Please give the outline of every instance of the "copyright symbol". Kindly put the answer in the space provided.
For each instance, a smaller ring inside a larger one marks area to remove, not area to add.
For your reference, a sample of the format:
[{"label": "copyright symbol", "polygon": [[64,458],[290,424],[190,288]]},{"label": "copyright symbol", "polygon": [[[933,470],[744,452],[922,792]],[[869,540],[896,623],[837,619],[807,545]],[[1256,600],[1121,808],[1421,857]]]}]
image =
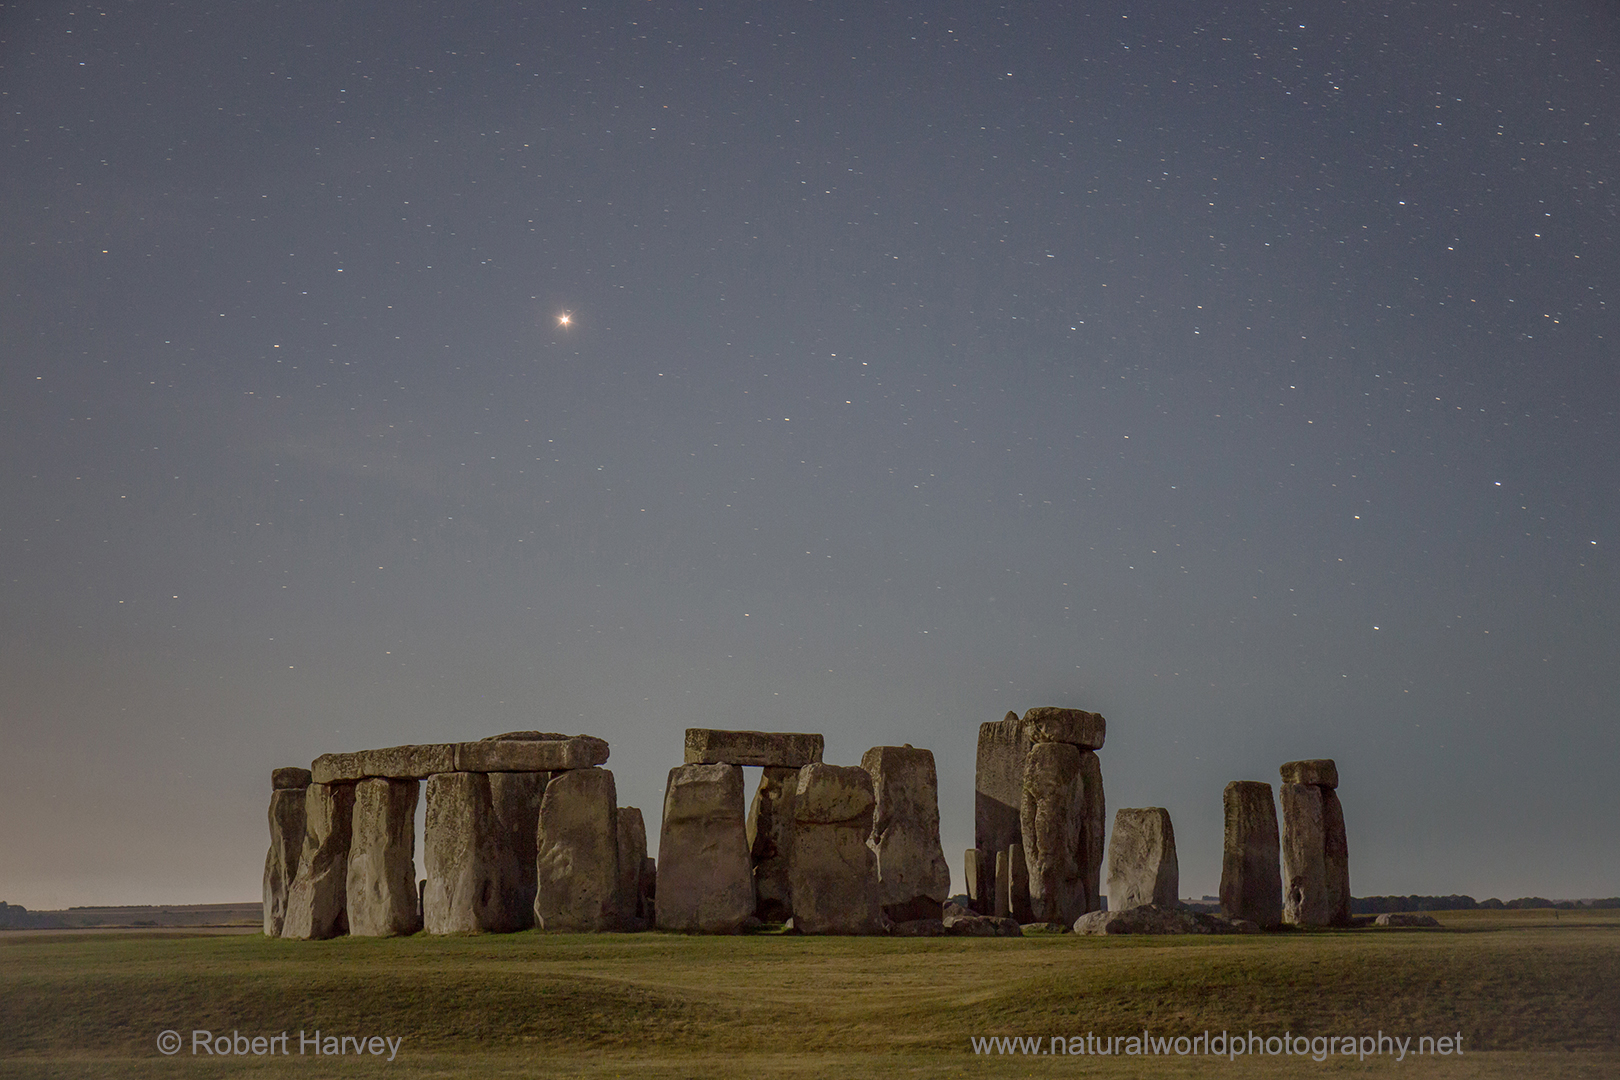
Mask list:
[{"label": "copyright symbol", "polygon": [[182,1037],[176,1030],[166,1030],[157,1035],[157,1046],[161,1054],[172,1056],[182,1048]]}]

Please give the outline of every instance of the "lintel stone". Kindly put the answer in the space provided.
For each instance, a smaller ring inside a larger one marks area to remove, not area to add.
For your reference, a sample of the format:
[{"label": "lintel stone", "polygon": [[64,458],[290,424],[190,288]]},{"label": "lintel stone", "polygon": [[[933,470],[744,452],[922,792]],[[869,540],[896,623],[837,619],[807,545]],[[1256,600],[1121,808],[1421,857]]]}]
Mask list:
[{"label": "lintel stone", "polygon": [[824,737],[819,734],[747,731],[688,728],[685,737],[685,764],[724,764],[745,766],[798,768],[823,761]]},{"label": "lintel stone", "polygon": [[455,765],[456,744],[414,744],[357,752],[324,754],[314,760],[311,772],[315,783],[350,782],[370,778],[407,779],[422,779],[438,773],[457,771]]},{"label": "lintel stone", "polygon": [[1082,750],[1098,750],[1104,745],[1107,721],[1100,714],[1079,709],[1052,707],[1040,707],[1027,710],[1021,722],[1029,743],[1066,743],[1078,746]]},{"label": "lintel stone", "polygon": [[556,772],[588,768],[606,763],[609,756],[609,745],[605,740],[583,735],[561,740],[500,739],[457,744],[455,750],[456,771],[475,772]]},{"label": "lintel stone", "polygon": [[1280,769],[1282,784],[1309,784],[1334,790],[1338,785],[1338,775],[1335,761],[1331,759],[1310,759],[1284,763]]},{"label": "lintel stone", "polygon": [[271,770],[272,790],[302,790],[308,787],[312,779],[311,770],[299,767],[281,767]]}]

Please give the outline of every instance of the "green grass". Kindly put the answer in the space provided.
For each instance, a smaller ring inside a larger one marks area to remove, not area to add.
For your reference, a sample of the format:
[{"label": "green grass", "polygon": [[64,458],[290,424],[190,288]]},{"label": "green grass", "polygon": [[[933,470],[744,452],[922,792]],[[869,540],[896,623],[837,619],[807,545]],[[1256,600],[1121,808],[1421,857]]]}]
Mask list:
[{"label": "green grass", "polygon": [[[1620,912],[1443,912],[1441,932],[1382,929],[1225,937],[958,939],[525,935],[285,943],[256,936],[0,935],[0,1076],[352,1076],[385,1070],[392,1076],[887,1076],[1193,1076],[1218,1068],[1245,1076],[1389,1072],[1427,1076],[1620,1075]],[[1464,1058],[1313,1062],[1289,1059],[975,1057],[971,1036],[1126,1034],[1145,1028],[1165,1036],[1228,1029],[1266,1035],[1463,1034]],[[395,1062],[299,1057],[298,1031],[405,1037]],[[292,1056],[272,1059],[192,1057],[191,1030],[291,1035]],[[188,1039],[174,1058],[157,1054],[156,1034],[171,1027]]]}]

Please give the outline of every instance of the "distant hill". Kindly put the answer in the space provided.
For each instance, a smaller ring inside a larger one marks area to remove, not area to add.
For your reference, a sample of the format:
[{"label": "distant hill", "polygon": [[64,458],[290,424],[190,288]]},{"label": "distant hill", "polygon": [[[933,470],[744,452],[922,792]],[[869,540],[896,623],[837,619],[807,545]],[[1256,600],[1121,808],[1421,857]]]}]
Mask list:
[{"label": "distant hill", "polygon": [[1378,896],[1351,898],[1351,914],[1371,915],[1392,912],[1414,912],[1481,909],[1575,909],[1620,908],[1620,898],[1569,900],[1553,901],[1537,897],[1521,898],[1505,902],[1494,898],[1478,901],[1468,895],[1451,895],[1435,896],[1412,895],[1408,896]]},{"label": "distant hill", "polygon": [[0,901],[0,929],[49,929],[236,926],[262,924],[262,902],[191,905],[77,907],[61,910],[31,911],[22,906]]}]

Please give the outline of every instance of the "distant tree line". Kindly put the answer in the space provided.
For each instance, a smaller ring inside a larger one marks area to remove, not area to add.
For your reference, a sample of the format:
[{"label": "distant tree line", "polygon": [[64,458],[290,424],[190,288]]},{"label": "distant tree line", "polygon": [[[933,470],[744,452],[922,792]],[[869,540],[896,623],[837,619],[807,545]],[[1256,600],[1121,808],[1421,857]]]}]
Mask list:
[{"label": "distant tree line", "polygon": [[1609,909],[1620,908],[1620,898],[1553,901],[1538,897],[1526,897],[1504,902],[1496,898],[1478,901],[1468,895],[1411,896],[1376,896],[1352,898],[1351,913],[1371,915],[1393,912],[1414,912],[1468,910],[1575,909]]}]

